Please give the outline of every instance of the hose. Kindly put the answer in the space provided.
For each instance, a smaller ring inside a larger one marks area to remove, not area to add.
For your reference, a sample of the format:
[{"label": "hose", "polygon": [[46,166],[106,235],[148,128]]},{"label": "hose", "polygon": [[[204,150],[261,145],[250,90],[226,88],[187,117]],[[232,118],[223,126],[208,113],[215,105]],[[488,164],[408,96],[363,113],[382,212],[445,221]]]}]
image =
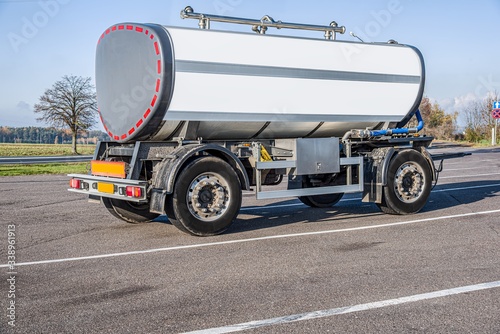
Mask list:
[{"label": "hose", "polygon": [[417,133],[422,130],[424,126],[424,122],[420,112],[418,109],[415,114],[415,115],[417,119],[418,123],[417,127],[411,128],[397,128],[393,129],[377,130],[368,130],[369,137],[374,137],[390,135],[397,135],[402,134]]}]

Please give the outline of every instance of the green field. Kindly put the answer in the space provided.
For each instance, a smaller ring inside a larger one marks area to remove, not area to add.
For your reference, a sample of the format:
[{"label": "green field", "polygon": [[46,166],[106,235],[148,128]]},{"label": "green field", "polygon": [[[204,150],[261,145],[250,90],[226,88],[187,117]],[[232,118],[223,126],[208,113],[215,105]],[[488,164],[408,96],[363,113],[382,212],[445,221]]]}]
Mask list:
[{"label": "green field", "polygon": [[[68,155],[72,155],[72,150],[70,144],[20,144],[4,143],[0,143],[0,156],[51,156]],[[94,153],[95,145],[78,145],[77,148],[78,153],[84,155],[90,155]]]},{"label": "green field", "polygon": [[[81,163],[62,163],[40,164],[27,164],[5,165],[0,165],[0,176],[15,176],[26,175],[49,174],[54,174],[87,173],[90,167],[90,162],[85,162]],[[0,156],[48,156],[71,155],[71,145],[62,144],[0,144]],[[83,155],[90,155],[94,153],[95,145],[77,145],[78,152]]]},{"label": "green field", "polygon": [[90,162],[86,162],[82,163],[57,163],[45,164],[7,165],[0,165],[0,176],[16,176],[27,175],[50,174],[69,174],[74,173],[87,174],[90,167]]}]

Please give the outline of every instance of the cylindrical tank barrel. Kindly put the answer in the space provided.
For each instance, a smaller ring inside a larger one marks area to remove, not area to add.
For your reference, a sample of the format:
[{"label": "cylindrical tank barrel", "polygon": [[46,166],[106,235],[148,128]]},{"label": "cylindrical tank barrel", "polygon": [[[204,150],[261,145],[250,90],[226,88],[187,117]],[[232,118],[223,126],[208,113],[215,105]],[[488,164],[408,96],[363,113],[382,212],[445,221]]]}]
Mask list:
[{"label": "cylindrical tank barrel", "polygon": [[167,140],[182,134],[207,140],[238,140],[341,136],[349,129],[380,128],[399,123],[416,110],[422,97],[425,77],[423,58],[417,49],[408,45],[336,41],[169,27],[153,24],[122,23],[112,26],[103,33],[98,42],[96,58],[96,85],[101,122],[112,139],[121,142],[140,140]]}]

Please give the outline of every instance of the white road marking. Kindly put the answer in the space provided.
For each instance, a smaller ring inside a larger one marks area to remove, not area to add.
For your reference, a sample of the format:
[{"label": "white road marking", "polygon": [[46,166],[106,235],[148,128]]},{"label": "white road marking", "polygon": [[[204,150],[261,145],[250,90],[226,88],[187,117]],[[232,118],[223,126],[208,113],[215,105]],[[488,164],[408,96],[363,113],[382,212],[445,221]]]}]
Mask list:
[{"label": "white road marking", "polygon": [[[483,169],[486,167],[484,166],[479,166],[477,167],[463,168],[459,168],[451,169],[445,168],[444,167],[443,172],[456,171],[468,170],[477,169]],[[490,166],[493,167],[495,166]]]},{"label": "white road marking", "polygon": [[[457,164],[463,165],[466,163],[476,164],[484,162],[498,162],[498,160],[496,159],[483,159],[485,160],[473,161],[468,161],[466,162],[462,160],[455,160],[454,162],[448,161],[445,160],[444,163],[446,165],[459,165]],[[434,160],[437,162],[438,162],[442,161],[439,159]]]},{"label": "white road marking", "polygon": [[322,318],[351,313],[364,311],[403,304],[439,298],[478,291],[496,288],[500,287],[500,281],[491,282],[454,288],[409,296],[357,305],[316,311],[279,317],[220,327],[190,332],[184,334],[218,334],[234,332],[295,322]]},{"label": "white road marking", "polygon": [[477,189],[484,188],[495,187],[500,186],[500,183],[495,183],[497,184],[492,184],[475,186],[463,187],[451,188],[435,190],[431,191],[434,193],[441,192],[453,191],[462,190]]},{"label": "white road marking", "polygon": [[439,179],[443,179],[458,178],[464,179],[465,178],[472,178],[486,176],[500,175],[500,173],[491,173],[487,174],[482,174],[466,175],[448,176],[440,176]]},{"label": "white road marking", "polygon": [[[426,218],[414,220],[399,222],[384,224],[364,226],[343,229],[329,230],[289,234],[275,235],[260,237],[244,239],[223,241],[217,242],[178,246],[159,248],[126,252],[105,254],[71,258],[67,258],[16,263],[16,267],[25,266],[66,262],[107,258],[122,256],[135,255],[159,252],[209,247],[224,245],[244,243],[267,240],[291,238],[308,236],[323,235],[337,233],[341,233],[366,230],[413,224],[440,220],[453,219],[482,215],[495,214],[500,213],[500,209],[445,216]],[[9,267],[9,264],[3,264],[0,268],[4,268]]]},{"label": "white road marking", "polygon": [[[283,204],[264,206],[241,207],[240,212],[257,210],[262,211],[270,209],[282,208],[287,207],[301,206],[306,207],[306,205],[300,202],[296,202],[298,203]],[[461,187],[442,189],[431,191],[434,193],[453,191],[463,190],[476,189],[494,187],[500,187],[500,183],[496,183],[492,184],[475,186]],[[338,202],[359,201],[363,198],[350,198],[346,199],[342,199]],[[445,183],[439,185],[453,184],[451,183]]]},{"label": "white road marking", "polygon": [[302,203],[297,202],[297,203],[286,204],[282,204],[265,206],[241,207],[240,212],[258,210],[262,211],[264,210],[271,209],[288,207],[301,206],[307,206]]},{"label": "white road marking", "polygon": [[[239,212],[243,211],[247,211],[258,210],[262,211],[263,210],[279,208],[287,207],[302,206],[307,207],[306,205],[300,202],[288,204],[283,204],[264,206],[246,207],[242,207]],[[347,199],[342,199],[338,202],[354,201],[358,201],[362,199],[360,198],[349,198]]]}]

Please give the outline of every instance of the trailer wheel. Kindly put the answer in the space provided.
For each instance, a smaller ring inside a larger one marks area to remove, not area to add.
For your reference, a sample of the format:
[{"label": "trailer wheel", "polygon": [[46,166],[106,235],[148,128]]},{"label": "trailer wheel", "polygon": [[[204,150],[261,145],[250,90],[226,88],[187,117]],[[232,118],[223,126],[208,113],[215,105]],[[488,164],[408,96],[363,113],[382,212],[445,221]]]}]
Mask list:
[{"label": "trailer wheel", "polygon": [[[332,194],[328,194],[307,196],[303,196],[297,197],[301,202],[306,205],[315,208],[326,208],[331,207],[338,203],[341,199],[345,193],[334,193]],[[327,176],[322,176],[321,180],[317,186],[332,186],[336,184],[337,180],[337,175],[333,176],[329,175]],[[303,188],[310,188],[314,187],[314,185],[310,178],[311,177],[306,176],[303,182]]]},{"label": "trailer wheel", "polygon": [[333,194],[318,195],[310,196],[300,196],[299,199],[302,203],[311,207],[320,208],[326,208],[331,207],[338,203],[340,201],[344,194],[342,193],[337,193]]},{"label": "trailer wheel", "polygon": [[377,205],[384,213],[401,215],[417,213],[425,206],[431,191],[432,182],[431,171],[429,164],[423,155],[417,151],[410,149],[398,152],[392,159],[389,165],[388,172],[388,180],[387,184],[383,189],[382,203]]},{"label": "trailer wheel", "polygon": [[242,198],[242,191],[238,176],[232,167],[220,158],[209,156],[203,156],[192,161],[185,166],[177,178],[172,196],[167,199],[166,206],[172,217],[172,224],[193,235],[200,236],[216,235],[224,232],[230,226],[240,210]]},{"label": "trailer wheel", "polygon": [[107,198],[102,197],[102,202],[109,212],[115,217],[126,222],[134,224],[146,223],[151,221],[157,218],[159,214],[149,212],[149,204],[139,204],[127,201],[113,199]]}]

